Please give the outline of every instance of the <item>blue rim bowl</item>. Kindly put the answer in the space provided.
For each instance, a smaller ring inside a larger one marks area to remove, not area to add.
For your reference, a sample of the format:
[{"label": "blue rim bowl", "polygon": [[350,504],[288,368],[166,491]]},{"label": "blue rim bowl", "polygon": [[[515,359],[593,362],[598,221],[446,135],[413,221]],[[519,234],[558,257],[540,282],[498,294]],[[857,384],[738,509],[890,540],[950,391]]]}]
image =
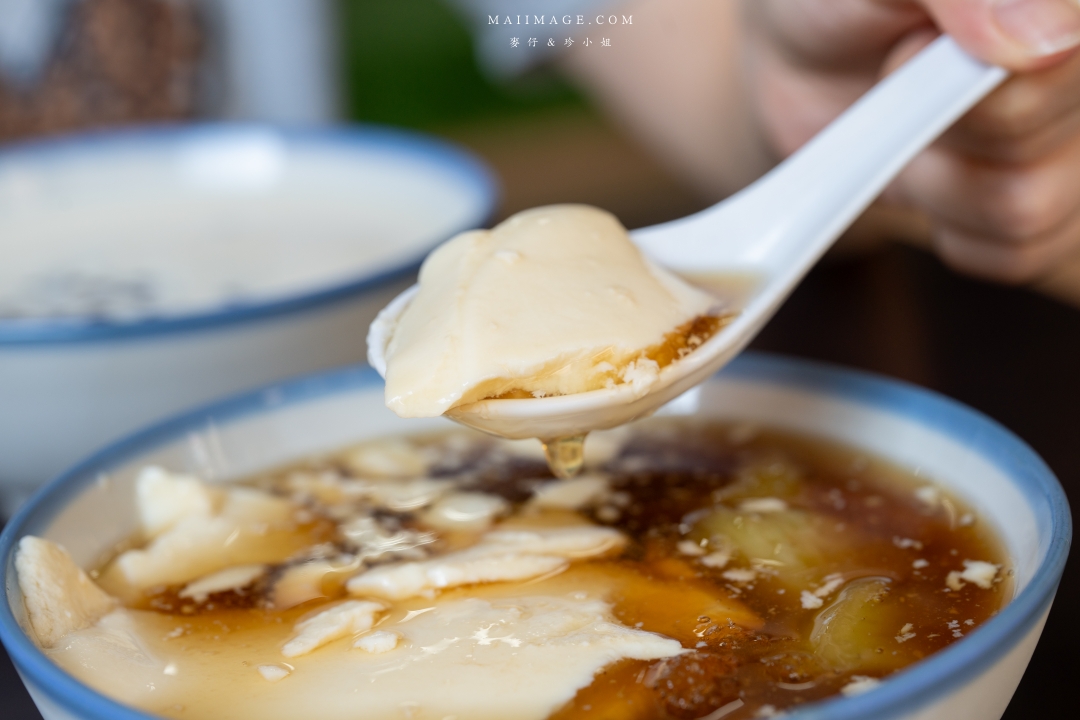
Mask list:
[{"label": "blue rim bowl", "polygon": [[[1025,442],[989,417],[932,391],[866,373],[813,362],[745,352],[717,375],[722,379],[759,383],[824,395],[908,419],[978,453],[1007,474],[1031,507],[1040,530],[1039,552],[1042,557],[1029,583],[998,614],[961,641],[894,675],[871,693],[808,704],[786,716],[796,720],[887,720],[903,717],[956,690],[996,663],[1033,629],[1050,607],[1065,564],[1071,539],[1071,518],[1067,498],[1051,470]],[[381,387],[382,379],[365,365],[309,376],[234,397],[170,419],[110,445],[50,482],[21,509],[0,535],[0,556],[4,559],[7,599],[0,604],[0,637],[24,679],[36,686],[50,701],[81,720],[151,720],[154,716],[118,703],[80,683],[52,662],[21,628],[12,610],[15,547],[22,536],[43,532],[74,497],[99,480],[100,474],[169,442],[212,425],[219,428],[231,422],[352,391]]]},{"label": "blue rim bowl", "polygon": [[323,148],[391,153],[400,158],[418,160],[446,175],[452,182],[471,190],[471,208],[464,221],[445,237],[437,237],[385,271],[362,274],[306,292],[274,297],[267,300],[159,318],[153,317],[122,322],[73,320],[0,321],[0,351],[3,347],[84,342],[139,337],[215,327],[310,309],[367,292],[413,274],[429,251],[455,233],[487,225],[493,218],[500,194],[494,175],[478,157],[456,146],[421,133],[369,124],[320,128],[291,128],[252,123],[198,123],[187,125],[150,126],[90,132],[50,139],[29,141],[8,146],[0,152],[0,173],[8,165],[62,162],[71,155],[108,154],[120,149],[153,149],[191,142],[239,140],[272,137],[288,148]]}]

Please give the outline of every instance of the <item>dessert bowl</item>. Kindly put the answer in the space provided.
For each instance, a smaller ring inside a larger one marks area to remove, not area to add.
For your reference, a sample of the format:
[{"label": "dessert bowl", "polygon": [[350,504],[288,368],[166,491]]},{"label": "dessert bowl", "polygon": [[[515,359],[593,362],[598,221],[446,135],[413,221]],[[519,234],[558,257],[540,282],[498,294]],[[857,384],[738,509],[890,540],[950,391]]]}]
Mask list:
[{"label": "dessert bowl", "polygon": [[[161,417],[218,397],[291,376],[364,361],[364,331],[380,307],[410,283],[421,260],[434,246],[462,230],[484,225],[493,211],[497,194],[491,174],[467,152],[418,134],[366,126],[347,129],[285,130],[261,126],[224,124],[107,132],[16,145],[0,153],[0,395],[0,515],[8,515],[36,486],[104,443]],[[79,306],[60,314],[41,303],[98,301],[137,300],[158,291],[164,295],[154,304],[80,315]]]},{"label": "dessert bowl", "polygon": [[[662,413],[763,424],[868,451],[947,488],[993,525],[1010,559],[1014,597],[999,613],[962,640],[892,676],[867,693],[802,706],[788,717],[875,720],[902,718],[972,720],[999,717],[1008,704],[1038,641],[1064,566],[1071,537],[1070,511],[1060,485],[1040,458],[1018,438],[985,416],[939,395],[898,382],[808,362],[750,353],[737,359],[714,378],[665,407]],[[38,492],[6,527],[0,539],[0,557],[4,559],[6,596],[0,604],[0,636],[45,720],[148,720],[148,714],[122,705],[81,684],[50,661],[26,632],[27,620],[14,566],[15,549],[20,538],[31,533],[64,545],[79,565],[88,569],[137,528],[133,487],[138,470],[148,464],[195,473],[214,482],[240,477],[301,457],[392,433],[424,431],[450,426],[447,419],[403,420],[384,407],[381,381],[372,368],[353,367],[295,380],[212,405],[152,427],[100,451]]]}]

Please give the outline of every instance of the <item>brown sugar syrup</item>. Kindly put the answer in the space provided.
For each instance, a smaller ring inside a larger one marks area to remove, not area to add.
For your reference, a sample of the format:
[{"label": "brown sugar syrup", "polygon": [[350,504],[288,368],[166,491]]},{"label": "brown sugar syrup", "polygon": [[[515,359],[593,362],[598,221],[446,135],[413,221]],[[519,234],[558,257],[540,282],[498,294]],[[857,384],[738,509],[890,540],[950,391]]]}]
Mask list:
[{"label": "brown sugar syrup", "polygon": [[[946,493],[917,493],[928,484],[904,471],[849,448],[789,434],[701,420],[656,419],[639,424],[619,454],[601,469],[610,479],[611,497],[582,512],[591,523],[619,528],[631,541],[618,558],[577,563],[560,575],[534,584],[538,593],[600,578],[614,589],[608,599],[620,623],[677,638],[688,652],[660,661],[623,661],[605,668],[554,718],[699,718],[725,709],[724,718],[748,718],[836,695],[856,677],[882,678],[959,640],[995,614],[1012,595],[1011,572],[991,527]],[[297,620],[345,596],[341,577],[324,582],[323,596],[284,610],[270,602],[274,572],[251,588],[211,595],[203,604],[179,597],[179,587],[157,588],[129,605],[158,613],[177,630],[177,642],[215,652],[220,643],[282,644]],[[502,453],[497,442],[471,433],[471,449],[434,468],[431,476],[464,477],[467,489],[501,495],[519,512],[539,482],[551,481],[544,461]],[[349,472],[338,456],[329,455],[264,474],[245,482],[285,495],[285,478],[297,470]],[[988,589],[948,577],[964,569],[963,560],[988,561],[1002,567]],[[340,545],[333,523],[313,508],[313,521],[297,529],[313,542]],[[444,598],[499,593],[499,586],[475,586],[442,593]],[[417,439],[418,444],[437,449],[465,430]],[[837,611],[845,593],[865,599],[854,614]],[[417,526],[418,520],[405,512],[402,526]],[[831,611],[836,617],[824,632],[822,618]],[[534,522],[559,521],[555,514]]]}]

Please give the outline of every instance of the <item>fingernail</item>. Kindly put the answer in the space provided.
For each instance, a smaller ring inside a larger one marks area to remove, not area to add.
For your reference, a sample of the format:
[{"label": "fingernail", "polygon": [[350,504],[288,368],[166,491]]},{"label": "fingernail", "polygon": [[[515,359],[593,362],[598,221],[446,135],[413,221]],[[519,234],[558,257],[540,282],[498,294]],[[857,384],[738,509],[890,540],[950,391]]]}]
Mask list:
[{"label": "fingernail", "polygon": [[997,0],[994,4],[994,11],[998,25],[1009,36],[1027,48],[1033,56],[1045,56],[1064,51],[1080,45],[1080,0]]}]

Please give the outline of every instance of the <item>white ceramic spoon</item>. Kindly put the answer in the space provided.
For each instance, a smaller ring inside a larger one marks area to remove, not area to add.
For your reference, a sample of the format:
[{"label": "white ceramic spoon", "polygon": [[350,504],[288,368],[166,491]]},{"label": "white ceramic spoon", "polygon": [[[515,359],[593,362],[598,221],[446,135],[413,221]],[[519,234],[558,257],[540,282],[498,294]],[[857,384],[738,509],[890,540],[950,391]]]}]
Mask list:
[{"label": "white ceramic spoon", "polygon": [[[946,36],[940,38],[878,84],[792,156],[756,182],[730,198],[700,213],[675,221],[634,231],[631,238],[651,259],[676,272],[697,275],[749,274],[761,279],[735,320],[688,356],[662,369],[657,383],[644,396],[634,397],[629,386],[547,398],[487,400],[453,408],[446,415],[459,422],[502,437],[555,439],[610,428],[647,415],[710,376],[744,348],[824,252],[913,157],[1007,77],[1006,71],[975,60]],[[385,376],[385,350],[399,315],[417,290],[414,286],[387,306],[372,325],[368,337],[370,363]]]}]

